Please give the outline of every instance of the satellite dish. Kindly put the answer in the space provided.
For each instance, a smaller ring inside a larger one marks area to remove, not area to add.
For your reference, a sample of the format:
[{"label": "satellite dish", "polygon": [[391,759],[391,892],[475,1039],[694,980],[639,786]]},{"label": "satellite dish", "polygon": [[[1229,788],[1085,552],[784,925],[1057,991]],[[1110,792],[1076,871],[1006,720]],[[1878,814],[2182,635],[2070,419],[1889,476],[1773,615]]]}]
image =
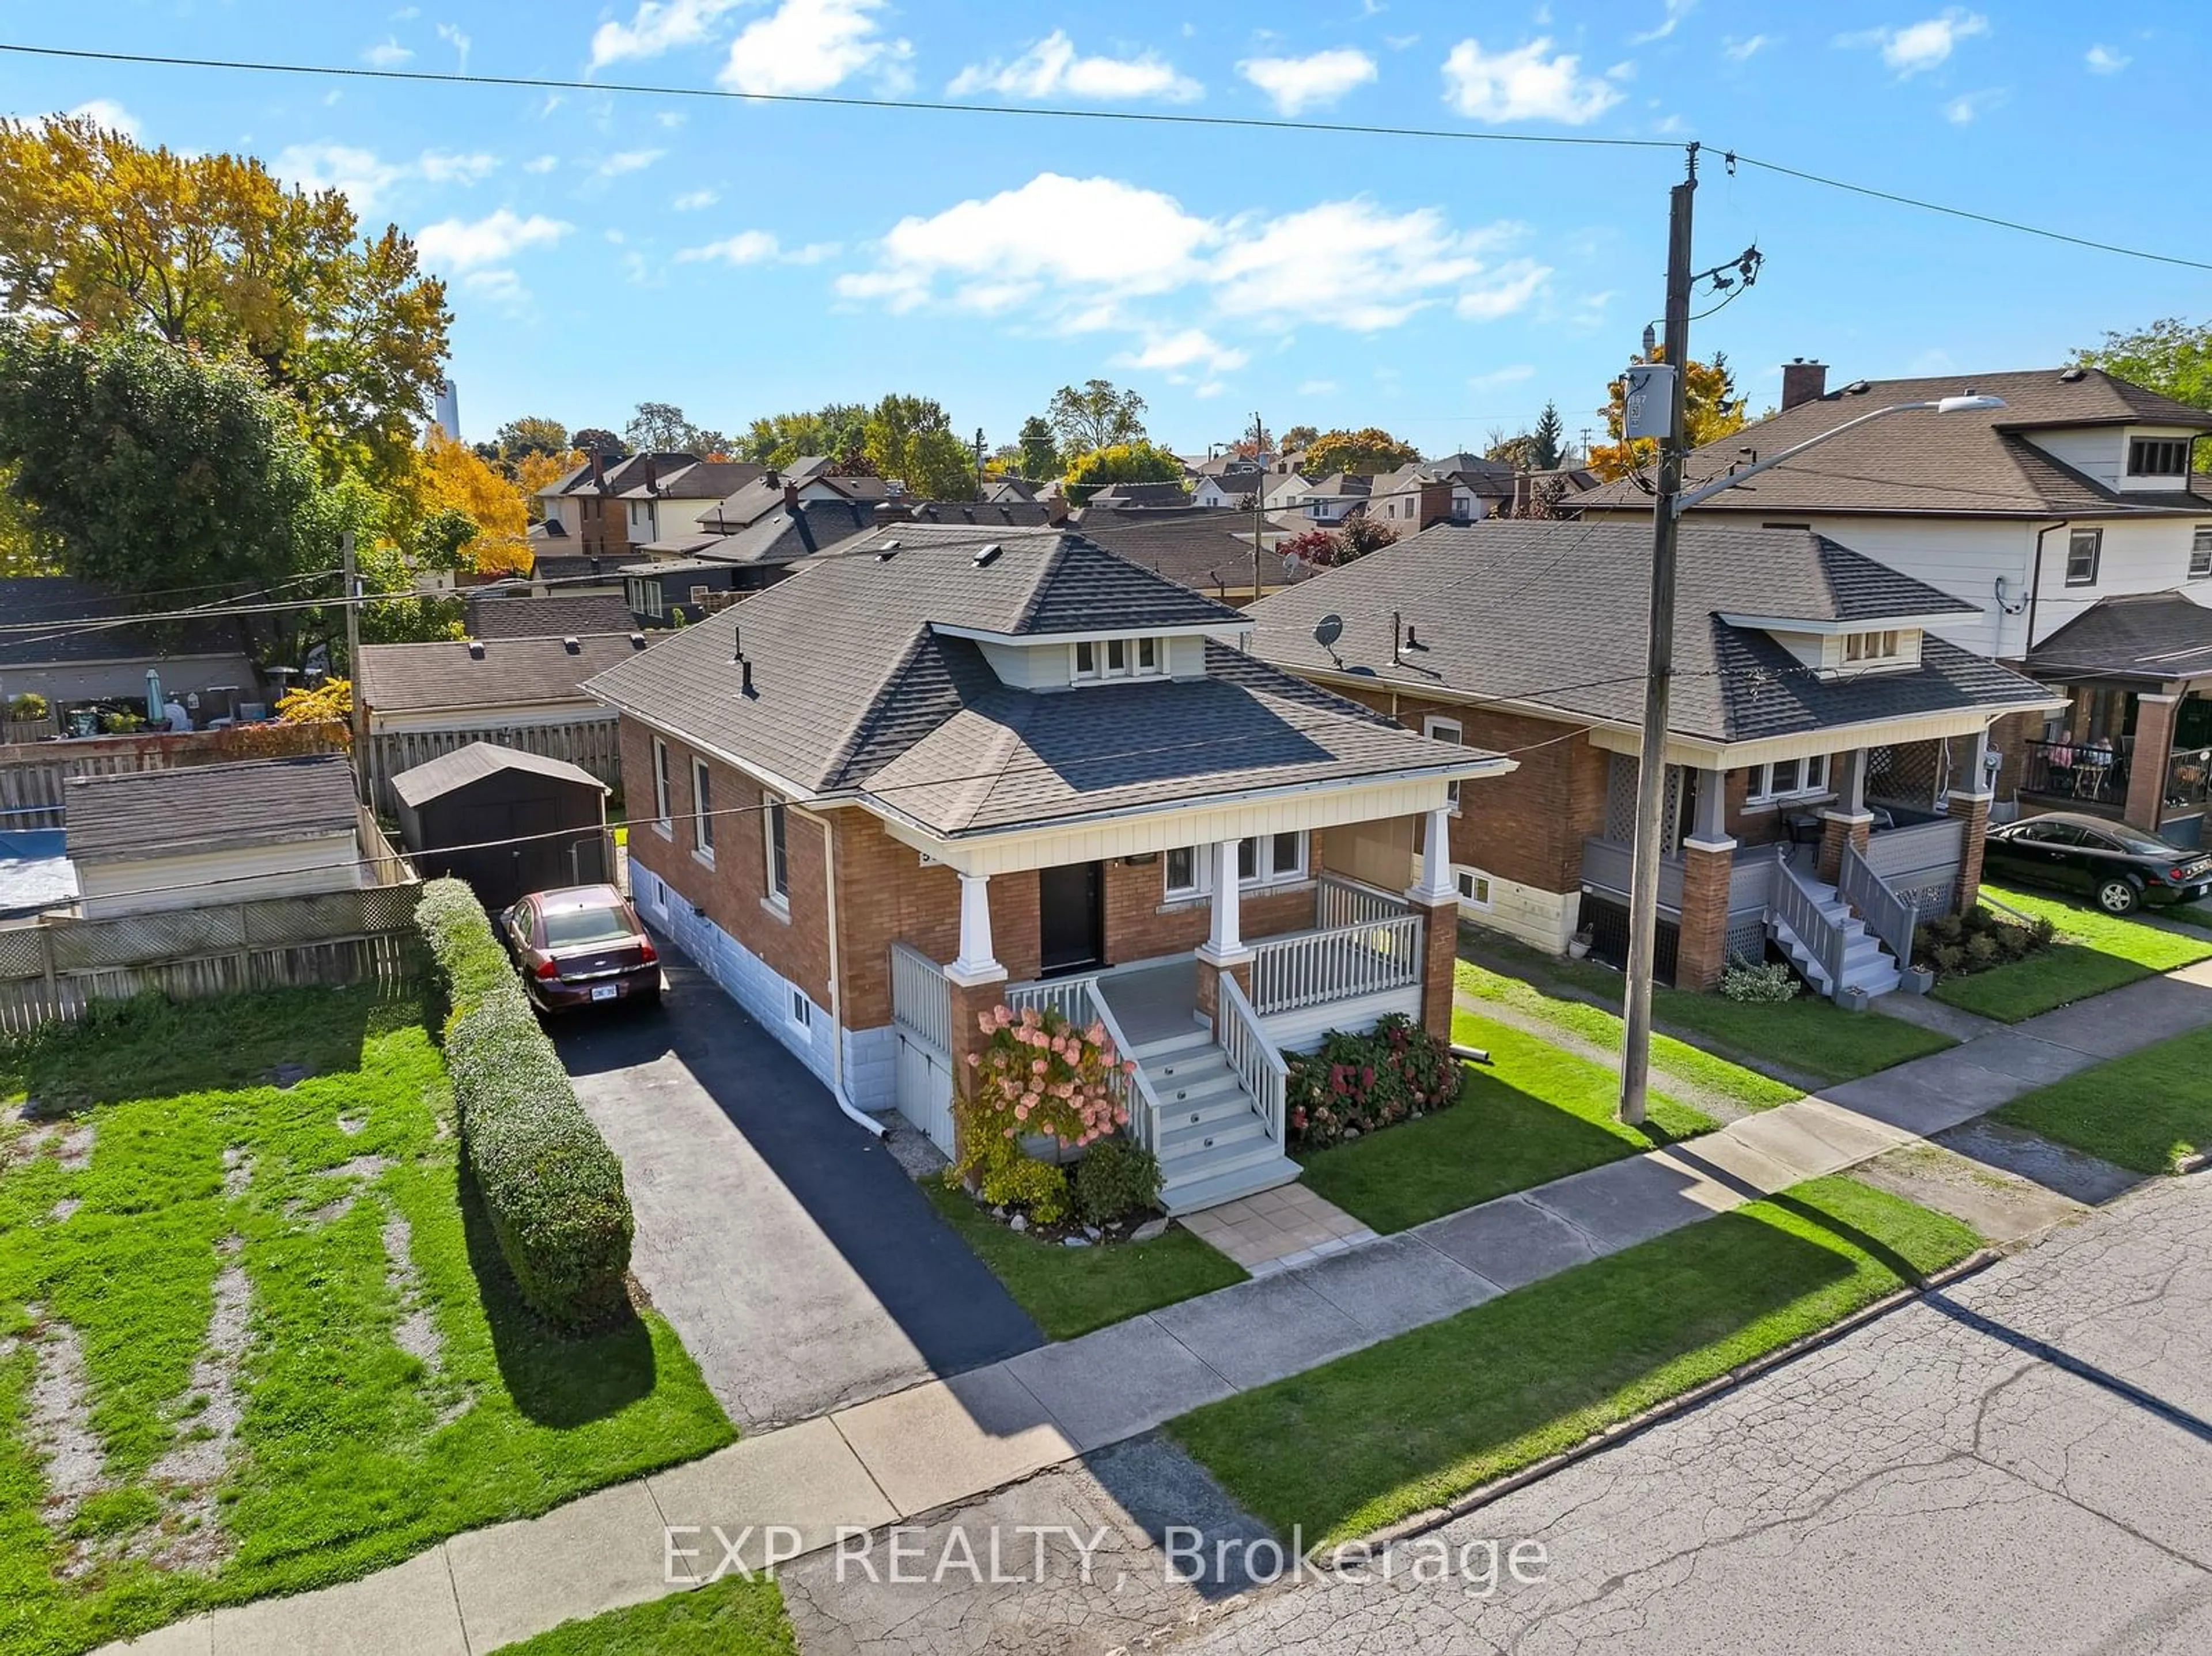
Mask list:
[{"label": "satellite dish", "polygon": [[1315,627],[1313,635],[1316,642],[1326,650],[1332,650],[1343,634],[1344,623],[1340,615],[1332,612],[1324,616]]}]

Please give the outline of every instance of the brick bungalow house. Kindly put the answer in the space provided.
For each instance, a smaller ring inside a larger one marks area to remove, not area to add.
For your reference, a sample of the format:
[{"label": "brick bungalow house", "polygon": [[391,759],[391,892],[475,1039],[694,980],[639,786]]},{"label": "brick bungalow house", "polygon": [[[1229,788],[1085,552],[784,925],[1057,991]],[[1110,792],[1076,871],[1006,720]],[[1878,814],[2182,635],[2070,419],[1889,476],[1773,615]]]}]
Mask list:
[{"label": "brick bungalow house", "polygon": [[[2014,666],[2057,692],[2057,702],[2008,719],[1992,734],[1997,801],[2005,815],[2060,809],[2117,818],[2189,846],[2212,838],[2212,477],[2191,470],[2192,447],[2212,437],[2212,415],[2089,367],[2078,366],[1910,379],[1855,381],[1830,391],[1826,366],[1802,360],[1783,366],[1780,412],[1689,457],[1687,476],[1717,477],[1740,459],[1779,452],[1875,409],[1972,391],[2001,398],[2004,406],[1977,413],[1906,412],[1869,423],[1699,505],[1699,517],[1813,529],[1959,598],[1965,607],[1936,628],[1955,644]],[[1649,520],[1650,500],[1629,482],[1612,482],[1571,501],[1581,515]]]},{"label": "brick bungalow house", "polygon": [[[1732,955],[1761,956],[1771,938],[1824,992],[1894,988],[1913,917],[1972,901],[1990,797],[1983,759],[1989,727],[2003,716],[2057,704],[2050,691],[1939,636],[1933,629],[1970,607],[1821,536],[1690,520],[1682,526],[1658,959],[1680,986],[1711,987]],[[1265,599],[1250,610],[1259,655],[1445,742],[1464,741],[1517,759],[1515,774],[1466,792],[1448,813],[1452,878],[1466,916],[1556,953],[1587,927],[1601,953],[1623,945],[1644,683],[1650,533],[1648,523],[1502,520],[1431,529]]]},{"label": "brick bungalow house", "polygon": [[1439,743],[1243,652],[1244,616],[1063,531],[898,524],[874,546],[817,562],[595,676],[587,688],[619,714],[633,888],[641,908],[853,1108],[900,1111],[949,1148],[952,1081],[980,1040],[976,1016],[999,1004],[1054,1006],[1081,1022],[1103,1022],[1139,1067],[1131,1087],[1132,1131],[1161,1157],[1170,1209],[1186,1212],[1297,1177],[1284,1152],[1283,1050],[1399,1010],[1447,1028],[1457,907],[1441,859],[1416,866],[1417,825],[1442,822],[1452,793],[1512,768],[1488,753]]}]

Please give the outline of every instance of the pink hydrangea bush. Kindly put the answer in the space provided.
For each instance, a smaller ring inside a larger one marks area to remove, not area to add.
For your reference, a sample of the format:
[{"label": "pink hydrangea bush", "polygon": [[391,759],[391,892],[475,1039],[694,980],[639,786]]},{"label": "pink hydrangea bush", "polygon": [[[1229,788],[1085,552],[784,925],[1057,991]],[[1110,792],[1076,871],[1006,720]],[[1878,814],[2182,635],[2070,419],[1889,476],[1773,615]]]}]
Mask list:
[{"label": "pink hydrangea bush", "polygon": [[1038,1222],[1054,1223],[1067,1211],[1067,1180],[1059,1166],[1027,1156],[1021,1141],[1036,1135],[1052,1138],[1063,1147],[1087,1147],[1127,1124],[1123,1088],[1136,1065],[1118,1054],[1101,1022],[1081,1028],[1050,1009],[1027,1008],[1018,1013],[1003,1004],[979,1016],[980,1028],[991,1039],[982,1052],[968,1056],[975,1074],[969,1096],[956,1104],[963,1155],[952,1172],[975,1187],[987,1202],[1024,1207]]}]

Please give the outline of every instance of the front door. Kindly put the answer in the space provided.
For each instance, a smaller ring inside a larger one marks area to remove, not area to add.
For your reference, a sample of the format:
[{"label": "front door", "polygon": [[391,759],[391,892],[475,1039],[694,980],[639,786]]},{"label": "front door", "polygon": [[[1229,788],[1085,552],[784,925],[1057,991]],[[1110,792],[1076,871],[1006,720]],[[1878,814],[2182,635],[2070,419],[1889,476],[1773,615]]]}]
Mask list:
[{"label": "front door", "polygon": [[1103,964],[1102,864],[1094,862],[1044,868],[1039,870],[1040,931],[1040,965],[1044,975],[1070,973]]}]

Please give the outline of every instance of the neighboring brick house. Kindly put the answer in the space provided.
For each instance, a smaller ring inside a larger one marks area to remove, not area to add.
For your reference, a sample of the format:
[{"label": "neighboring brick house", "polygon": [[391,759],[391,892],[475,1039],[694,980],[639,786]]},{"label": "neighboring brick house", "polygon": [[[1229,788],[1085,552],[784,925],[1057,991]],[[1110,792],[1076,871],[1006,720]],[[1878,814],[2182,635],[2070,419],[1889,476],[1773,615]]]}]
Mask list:
[{"label": "neighboring brick house", "polygon": [[[2008,714],[2053,706],[2050,692],[1933,632],[1969,606],[1820,535],[1690,521],[1681,529],[1659,956],[1680,986],[1711,986],[1732,955],[1760,955],[1770,936],[1823,990],[1893,988],[1910,929],[1901,907],[1972,901],[1990,799],[1981,755],[1988,727]],[[1250,610],[1262,656],[1431,735],[1515,757],[1515,773],[1469,792],[1449,817],[1452,876],[1466,916],[1556,952],[1588,926],[1601,948],[1623,943],[1643,697],[1650,538],[1648,525],[1501,520],[1431,529],[1263,600]]]},{"label": "neighboring brick house", "polygon": [[[2008,720],[1993,734],[1998,802],[2006,813],[2066,809],[2119,818],[2186,846],[2212,840],[2212,477],[2191,471],[2192,446],[2212,435],[2212,416],[2094,368],[2081,367],[1852,383],[1830,391],[1826,365],[1801,360],[1784,366],[1780,412],[1691,455],[1687,475],[1718,477],[1739,460],[1780,452],[1875,409],[1972,391],[2003,403],[1980,413],[1916,409],[1868,423],[1699,505],[1697,516],[1813,528],[1962,600],[1965,609],[1936,625],[1944,637],[2052,686],[2061,704]],[[1650,498],[1624,481],[1574,498],[1581,515],[1650,519]]]},{"label": "neighboring brick house", "polygon": [[593,455],[536,496],[539,521],[557,526],[574,555],[619,562],[646,543],[691,532],[726,498],[761,478],[767,468],[750,462],[706,460],[688,453],[657,452],[616,458]]},{"label": "neighboring brick house", "polygon": [[[1132,1083],[1133,1131],[1161,1156],[1170,1209],[1186,1210],[1296,1177],[1284,1154],[1279,1049],[1400,1010],[1448,1028],[1455,906],[1440,862],[1417,870],[1412,847],[1419,819],[1441,820],[1448,791],[1510,768],[1488,754],[1437,743],[1242,652],[1243,616],[1064,531],[902,523],[884,545],[823,560],[597,676],[587,688],[620,715],[633,888],[641,908],[851,1106],[898,1109],[949,1146],[951,1083],[990,1006],[1047,1004],[1107,1025],[1141,1067]],[[1179,1101],[1171,1120],[1158,1100],[1171,1070]]]}]

